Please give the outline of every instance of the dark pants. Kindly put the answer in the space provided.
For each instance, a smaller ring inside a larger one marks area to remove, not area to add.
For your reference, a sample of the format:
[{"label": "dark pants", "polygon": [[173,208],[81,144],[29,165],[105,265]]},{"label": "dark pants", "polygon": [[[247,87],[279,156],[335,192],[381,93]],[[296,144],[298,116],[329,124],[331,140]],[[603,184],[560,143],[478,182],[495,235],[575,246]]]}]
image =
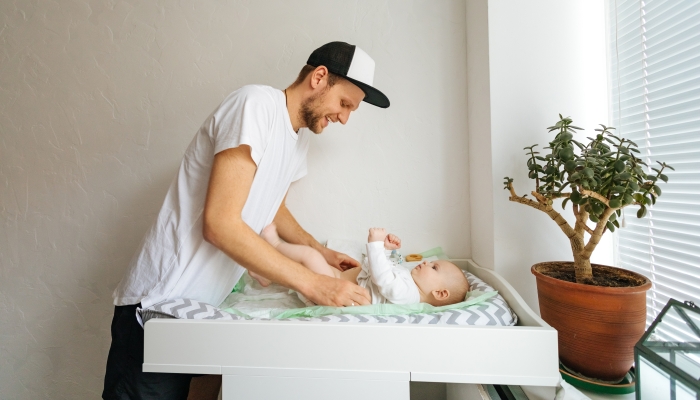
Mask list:
[{"label": "dark pants", "polygon": [[142,373],[142,366],[144,359],[144,331],[136,319],[136,309],[141,304],[125,306],[115,306],[114,316],[111,327],[112,341],[108,357],[102,398],[107,400],[118,399],[129,399],[133,400],[160,399],[187,400],[192,375],[186,374],[160,373]]}]

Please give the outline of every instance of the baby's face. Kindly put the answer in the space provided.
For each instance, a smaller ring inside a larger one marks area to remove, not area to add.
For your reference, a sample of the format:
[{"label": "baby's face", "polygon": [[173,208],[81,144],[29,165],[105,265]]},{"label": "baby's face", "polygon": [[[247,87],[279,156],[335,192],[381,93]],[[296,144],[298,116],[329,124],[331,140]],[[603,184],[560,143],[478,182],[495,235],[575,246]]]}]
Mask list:
[{"label": "baby's face", "polygon": [[411,270],[411,274],[414,281],[424,293],[429,293],[435,290],[445,289],[447,287],[446,283],[454,275],[455,271],[459,272],[458,267],[448,261],[440,260],[436,260],[434,261],[424,261]]}]

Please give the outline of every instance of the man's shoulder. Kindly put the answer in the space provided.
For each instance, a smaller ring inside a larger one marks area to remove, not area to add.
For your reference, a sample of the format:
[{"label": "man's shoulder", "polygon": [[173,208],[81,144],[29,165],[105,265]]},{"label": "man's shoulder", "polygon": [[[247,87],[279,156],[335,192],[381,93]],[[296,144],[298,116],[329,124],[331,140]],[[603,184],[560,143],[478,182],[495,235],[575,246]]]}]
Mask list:
[{"label": "man's shoulder", "polygon": [[241,87],[232,93],[228,98],[236,98],[247,102],[252,101],[267,104],[276,104],[276,97],[281,93],[278,89],[265,85],[250,84]]},{"label": "man's shoulder", "polygon": [[217,121],[223,121],[238,117],[243,114],[252,115],[269,118],[274,118],[280,107],[284,107],[284,95],[281,100],[278,98],[283,92],[269,86],[261,85],[246,85],[234,91],[227,96],[213,113],[213,115]]}]

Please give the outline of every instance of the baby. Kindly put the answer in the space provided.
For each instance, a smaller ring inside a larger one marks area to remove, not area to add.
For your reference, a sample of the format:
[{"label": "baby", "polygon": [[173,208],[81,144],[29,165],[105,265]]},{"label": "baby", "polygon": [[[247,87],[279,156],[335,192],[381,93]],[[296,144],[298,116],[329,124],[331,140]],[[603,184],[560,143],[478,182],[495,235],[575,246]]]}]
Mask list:
[{"label": "baby", "polygon": [[401,247],[401,240],[396,236],[388,233],[382,228],[370,228],[367,247],[367,259],[360,268],[354,268],[342,272],[329,265],[318,251],[308,246],[286,243],[279,238],[275,225],[271,224],[262,231],[261,236],[281,253],[317,273],[354,282],[370,291],[373,304],[385,303],[402,304],[426,303],[436,306],[441,306],[458,303],[464,300],[469,287],[466,277],[456,265],[445,260],[425,261],[411,270],[392,263],[388,258],[388,252]]}]

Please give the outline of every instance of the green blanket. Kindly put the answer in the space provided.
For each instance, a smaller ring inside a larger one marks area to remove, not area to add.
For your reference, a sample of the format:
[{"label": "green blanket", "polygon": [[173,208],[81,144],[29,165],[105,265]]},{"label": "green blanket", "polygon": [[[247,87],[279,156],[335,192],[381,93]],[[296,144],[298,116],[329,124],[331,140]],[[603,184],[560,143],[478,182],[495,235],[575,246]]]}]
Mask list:
[{"label": "green blanket", "polygon": [[[289,296],[297,296],[290,290],[288,294],[286,289],[272,293],[266,293],[256,290],[247,293],[246,280],[253,280],[244,276],[235,286],[232,296],[240,296],[239,304],[247,304],[247,302],[258,302],[263,301],[265,312],[271,319],[308,318],[343,314],[383,316],[388,315],[403,315],[440,312],[448,310],[461,309],[481,303],[496,295],[497,291],[487,292],[473,291],[468,293],[465,301],[447,306],[436,307],[426,303],[404,305],[394,304],[379,304],[363,306],[344,307],[317,306],[301,308],[289,308],[290,302],[283,301]],[[244,310],[237,309],[233,306],[226,307],[220,305],[224,311],[249,319],[260,315],[260,310],[253,310],[253,315],[249,315],[245,312],[252,312],[243,306]],[[440,247],[436,247],[420,254],[425,258],[434,257],[441,259],[448,259]]]},{"label": "green blanket", "polygon": [[402,305],[398,304],[378,304],[362,306],[346,307],[315,306],[311,307],[292,309],[281,311],[273,311],[271,315],[272,319],[282,319],[307,317],[307,318],[331,315],[347,314],[362,315],[403,315],[425,313],[435,313],[448,310],[465,308],[477,304],[482,303],[486,300],[496,295],[497,291],[489,292],[484,292],[474,291],[469,293],[466,301],[450,305],[437,307],[424,303]]}]

